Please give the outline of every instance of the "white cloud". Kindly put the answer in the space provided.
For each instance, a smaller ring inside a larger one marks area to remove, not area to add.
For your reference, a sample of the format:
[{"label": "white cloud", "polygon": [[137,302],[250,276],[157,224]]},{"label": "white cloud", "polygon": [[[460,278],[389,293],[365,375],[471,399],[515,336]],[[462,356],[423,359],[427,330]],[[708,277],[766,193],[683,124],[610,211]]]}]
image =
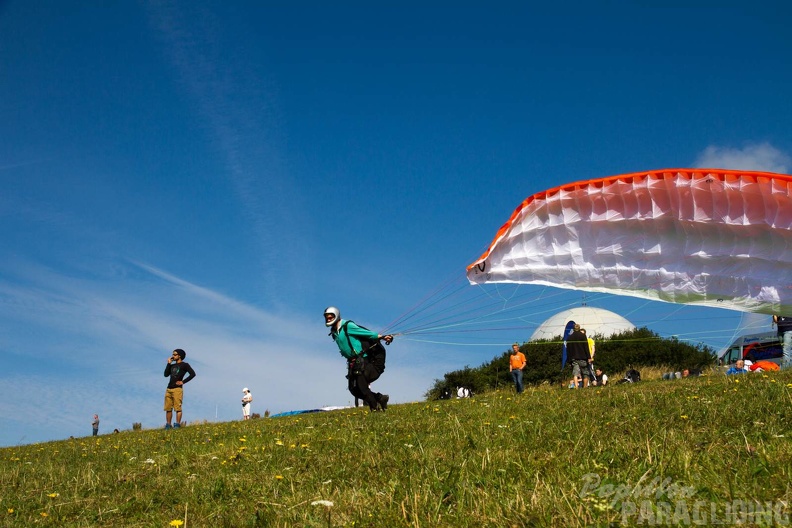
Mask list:
[{"label": "white cloud", "polygon": [[[9,266],[7,261],[3,270],[24,288],[0,281],[0,318],[12,322],[0,334],[0,347],[9,353],[6,367],[0,375],[0,446],[88,435],[91,415],[99,412],[102,432],[131,428],[132,422],[140,422],[145,429],[163,426],[162,402],[167,380],[164,376],[165,360],[173,348],[183,348],[198,377],[185,388],[185,421],[241,419],[241,387],[249,386],[255,397],[253,412],[263,413],[351,404],[352,398],[346,389],[345,364],[319,318],[268,312],[145,265],[137,265],[152,274],[127,273],[124,280],[80,280],[39,267],[24,265]],[[373,388],[390,394],[392,403],[418,400],[442,372],[437,364],[429,368],[415,344],[401,341],[389,357],[388,369]]]},{"label": "white cloud", "polygon": [[694,166],[698,168],[720,168],[725,169],[758,171],[780,173],[787,173],[792,162],[790,157],[768,143],[759,143],[757,144],[749,144],[742,148],[734,148],[715,146],[709,146],[697,157]]}]

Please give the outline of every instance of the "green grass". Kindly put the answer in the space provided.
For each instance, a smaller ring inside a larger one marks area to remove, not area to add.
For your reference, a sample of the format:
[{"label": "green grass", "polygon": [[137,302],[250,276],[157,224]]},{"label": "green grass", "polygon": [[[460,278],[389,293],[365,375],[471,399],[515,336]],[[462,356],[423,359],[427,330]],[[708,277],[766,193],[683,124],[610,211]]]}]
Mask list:
[{"label": "green grass", "polygon": [[[116,434],[0,449],[0,526],[164,526],[210,527],[297,526],[414,527],[605,526],[638,525],[642,507],[644,524],[690,526],[696,502],[722,511],[734,504],[760,504],[777,507],[777,516],[749,518],[747,525],[770,525],[775,521],[789,519],[792,472],[792,371],[727,378],[720,375],[666,382],[652,381],[576,391],[546,386],[528,389],[519,397],[506,390],[469,399],[392,405],[386,413],[370,413],[360,408],[282,418],[194,425],[178,430],[129,431]],[[666,505],[679,509],[681,501],[691,516],[671,518]]]}]

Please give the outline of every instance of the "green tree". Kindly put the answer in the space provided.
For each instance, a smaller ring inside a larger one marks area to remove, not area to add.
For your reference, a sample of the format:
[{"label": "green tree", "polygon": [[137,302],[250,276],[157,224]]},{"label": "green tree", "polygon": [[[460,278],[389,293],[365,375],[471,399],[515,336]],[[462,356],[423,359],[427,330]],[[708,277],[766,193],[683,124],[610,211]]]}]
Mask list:
[{"label": "green tree", "polygon": [[[605,338],[599,335],[591,336],[596,344],[595,365],[613,378],[631,368],[665,365],[678,369],[690,368],[702,369],[715,363],[715,350],[702,345],[690,345],[675,338],[665,339],[644,327]],[[466,366],[461,370],[450,372],[444,375],[443,379],[437,379],[425,395],[427,399],[438,399],[446,388],[453,393],[460,386],[468,387],[475,393],[480,393],[513,383],[509,371],[510,348],[477,368]],[[523,344],[520,348],[528,362],[523,378],[526,385],[535,385],[543,383],[557,384],[571,378],[571,367],[568,363],[562,371],[562,336],[549,340],[539,340]]]}]

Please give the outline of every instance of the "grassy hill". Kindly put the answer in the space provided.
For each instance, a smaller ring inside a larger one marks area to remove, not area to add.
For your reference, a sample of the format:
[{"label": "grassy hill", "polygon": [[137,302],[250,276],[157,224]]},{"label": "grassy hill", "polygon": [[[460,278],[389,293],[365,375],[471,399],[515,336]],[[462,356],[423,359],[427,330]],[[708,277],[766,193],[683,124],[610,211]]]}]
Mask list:
[{"label": "grassy hill", "polygon": [[0,526],[79,526],[202,527],[307,526],[404,527],[710,525],[724,520],[762,526],[790,520],[792,469],[792,371],[727,377],[720,375],[672,381],[650,381],[573,391],[549,386],[529,388],[519,398],[510,391],[493,392],[470,399],[392,405],[386,413],[369,413],[362,408],[245,422],[193,424],[180,430],[136,431],[0,449]]}]

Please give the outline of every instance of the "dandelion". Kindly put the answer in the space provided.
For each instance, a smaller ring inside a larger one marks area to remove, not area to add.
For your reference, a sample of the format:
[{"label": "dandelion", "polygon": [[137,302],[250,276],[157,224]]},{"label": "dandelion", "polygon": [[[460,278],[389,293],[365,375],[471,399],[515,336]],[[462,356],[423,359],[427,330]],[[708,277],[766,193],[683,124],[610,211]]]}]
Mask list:
[{"label": "dandelion", "polygon": [[314,506],[321,505],[319,506],[331,507],[335,505],[332,501],[324,500],[317,500],[310,503],[312,504],[310,505]]},{"label": "dandelion", "polygon": [[50,493],[48,496],[51,498],[54,498],[59,496],[59,493],[55,492],[54,493]]},{"label": "dandelion", "polygon": [[10,514],[13,514],[14,513],[14,509],[12,508],[8,508],[7,512]]},{"label": "dandelion", "polygon": [[46,512],[42,512],[39,514],[43,517],[48,517],[48,514]]},{"label": "dandelion", "polygon": [[285,478],[281,475],[276,475],[275,478],[277,480],[282,480]]},{"label": "dandelion", "polygon": [[279,439],[275,441],[275,444],[279,446],[284,446],[284,444],[282,440]]},{"label": "dandelion", "polygon": [[684,420],[690,419],[689,418],[689,416],[687,415],[681,415],[680,418]]},{"label": "dandelion", "polygon": [[178,527],[183,525],[184,524],[182,520],[175,519],[175,520],[170,521],[169,526],[171,526]]}]

